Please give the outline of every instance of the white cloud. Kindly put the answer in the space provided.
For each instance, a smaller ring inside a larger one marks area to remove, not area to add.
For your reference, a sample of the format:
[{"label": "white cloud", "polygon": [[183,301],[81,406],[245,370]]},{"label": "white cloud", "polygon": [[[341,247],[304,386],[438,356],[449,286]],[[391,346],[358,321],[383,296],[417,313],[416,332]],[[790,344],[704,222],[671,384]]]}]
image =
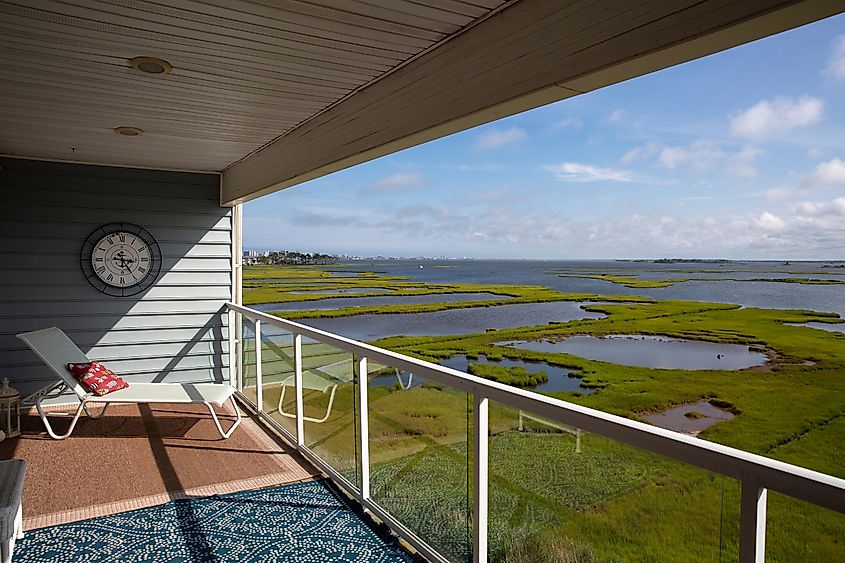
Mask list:
[{"label": "white cloud", "polygon": [[807,179],[803,184],[805,188],[811,188],[824,186],[845,187],[845,161],[838,159],[833,159],[828,161],[820,163],[812,174]]},{"label": "white cloud", "polygon": [[769,212],[763,212],[755,221],[756,226],[767,231],[781,231],[786,228],[786,224],[784,220],[777,216]]},{"label": "white cloud", "polygon": [[807,149],[806,153],[809,158],[816,160],[824,157],[829,153],[826,149],[819,147],[812,147]]},{"label": "white cloud", "polygon": [[497,196],[471,205],[437,204],[420,204],[353,210],[351,206],[328,206],[318,202],[263,221],[249,216],[250,245],[272,247],[280,238],[291,237],[309,241],[309,250],[371,254],[439,254],[534,258],[550,257],[571,258],[625,258],[665,256],[692,257],[829,259],[845,250],[845,197],[746,212],[737,211],[728,206],[716,214],[693,217],[647,206],[641,210],[606,208],[606,214],[586,217],[575,208],[568,213],[551,213],[530,203],[523,190],[502,188]]},{"label": "white cloud", "polygon": [[617,124],[621,123],[625,112],[624,109],[618,108],[613,111],[605,120],[608,123],[613,124]]},{"label": "white cloud", "polygon": [[764,194],[766,200],[772,203],[786,200],[795,196],[797,191],[795,188],[784,186],[780,186],[767,190]]},{"label": "white cloud", "polygon": [[750,108],[732,118],[730,125],[731,134],[737,137],[753,139],[764,139],[774,135],[788,132],[796,128],[809,126],[820,121],[824,108],[824,103],[819,99],[808,95],[797,99],[781,97],[770,100],[762,100]]},{"label": "white cloud", "polygon": [[673,169],[677,168],[680,164],[688,165],[698,171],[708,170],[714,168],[716,164],[726,156],[726,154],[717,143],[707,139],[700,139],[695,141],[687,147],[666,147],[661,150],[658,158],[661,163],[668,168]]},{"label": "white cloud", "polygon": [[422,186],[425,182],[423,176],[418,172],[410,173],[397,173],[383,178],[379,180],[372,185],[371,190],[378,191],[385,191],[410,188]]},{"label": "white cloud", "polygon": [[582,129],[584,124],[582,120],[576,117],[566,117],[557,121],[550,126],[551,130],[555,130],[572,129],[578,131]]},{"label": "white cloud", "polygon": [[733,173],[739,176],[752,178],[757,176],[757,170],[755,166],[756,159],[762,155],[763,151],[757,147],[747,146],[737,153],[730,157],[729,167]]},{"label": "white cloud", "polygon": [[801,215],[810,216],[821,216],[825,215],[845,217],[845,197],[840,197],[826,203],[810,202],[803,202],[797,206],[797,210]]},{"label": "white cloud", "polygon": [[767,201],[772,202],[784,201],[798,197],[805,197],[815,190],[823,188],[838,187],[845,187],[845,162],[837,158],[818,164],[814,171],[801,181],[797,186],[780,186],[767,190],[764,195]]},{"label": "white cloud", "polygon": [[629,164],[636,161],[649,158],[655,155],[660,149],[660,144],[655,141],[650,141],[644,145],[633,148],[626,152],[620,160],[620,163],[625,164]]},{"label": "white cloud", "polygon": [[629,182],[635,181],[633,175],[627,171],[609,168],[602,168],[584,164],[567,162],[555,165],[550,165],[542,168],[553,173],[559,180],[567,182],[585,182],[606,181]]},{"label": "white cloud", "polygon": [[830,74],[839,78],[845,78],[845,35],[840,35],[835,39],[833,46],[833,53],[825,70]]},{"label": "white cloud", "polygon": [[674,170],[682,166],[688,166],[695,171],[700,172],[711,170],[717,168],[734,175],[744,177],[756,177],[757,173],[755,162],[763,153],[762,149],[749,145],[734,152],[709,139],[699,139],[686,146],[663,146],[653,143],[633,149],[624,155],[621,162],[625,163],[656,154],[659,162],[667,168]]},{"label": "white cloud", "polygon": [[680,147],[665,147],[660,153],[659,159],[662,164],[670,169],[674,169],[681,163],[685,162],[689,158],[689,154],[687,150]]},{"label": "white cloud", "polygon": [[510,145],[520,143],[527,138],[525,131],[516,127],[512,127],[504,130],[495,129],[483,132],[478,138],[474,146],[475,150],[486,150],[499,148]]},{"label": "white cloud", "polygon": [[464,172],[500,172],[508,169],[504,165],[497,163],[487,163],[476,165],[469,164],[449,165],[443,165],[443,168],[453,170]]}]

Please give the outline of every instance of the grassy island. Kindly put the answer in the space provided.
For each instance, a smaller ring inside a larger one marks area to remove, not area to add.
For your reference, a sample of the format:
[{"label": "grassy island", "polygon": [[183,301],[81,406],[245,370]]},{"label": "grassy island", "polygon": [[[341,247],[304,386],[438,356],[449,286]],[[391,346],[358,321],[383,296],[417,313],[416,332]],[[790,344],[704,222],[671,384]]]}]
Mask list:
[{"label": "grassy island", "polygon": [[736,278],[732,277],[684,278],[652,279],[642,279],[635,277],[611,274],[563,273],[559,273],[559,277],[570,277],[586,279],[596,279],[622,285],[629,288],[652,289],[670,287],[675,284],[692,281],[719,282],[729,281],[736,282],[757,282],[784,283],[808,285],[844,285],[845,281],[841,280],[800,277],[776,278]]},{"label": "grassy island", "polygon": [[545,371],[534,372],[530,372],[523,367],[505,367],[488,364],[470,364],[468,367],[468,373],[487,379],[510,385],[517,387],[533,387],[548,382],[548,377]]}]

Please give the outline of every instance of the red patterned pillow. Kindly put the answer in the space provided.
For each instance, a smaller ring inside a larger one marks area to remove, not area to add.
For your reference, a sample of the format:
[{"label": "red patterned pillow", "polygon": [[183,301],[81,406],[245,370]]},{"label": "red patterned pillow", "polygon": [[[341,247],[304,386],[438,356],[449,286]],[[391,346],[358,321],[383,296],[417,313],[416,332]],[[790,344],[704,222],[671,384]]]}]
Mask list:
[{"label": "red patterned pillow", "polygon": [[67,364],[67,368],[88,391],[100,396],[125,388],[129,386],[125,381],[103,365],[95,361],[82,363],[71,363]]}]

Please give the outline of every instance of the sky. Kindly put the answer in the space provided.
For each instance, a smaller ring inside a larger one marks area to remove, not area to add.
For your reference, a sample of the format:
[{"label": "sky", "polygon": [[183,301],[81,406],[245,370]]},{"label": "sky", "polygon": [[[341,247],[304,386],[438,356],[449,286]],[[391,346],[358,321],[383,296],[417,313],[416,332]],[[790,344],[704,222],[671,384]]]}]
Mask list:
[{"label": "sky", "polygon": [[800,259],[845,260],[845,19],[844,15],[458,133],[262,197],[244,205],[244,249],[278,249],[362,256],[408,256],[545,259],[660,258]]}]

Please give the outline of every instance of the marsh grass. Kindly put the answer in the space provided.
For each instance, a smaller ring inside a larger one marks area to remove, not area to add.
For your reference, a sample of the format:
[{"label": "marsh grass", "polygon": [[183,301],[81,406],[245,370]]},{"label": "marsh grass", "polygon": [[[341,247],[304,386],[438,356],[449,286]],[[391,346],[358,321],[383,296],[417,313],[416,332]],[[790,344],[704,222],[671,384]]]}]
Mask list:
[{"label": "marsh grass", "polygon": [[469,364],[467,370],[470,374],[501,383],[523,388],[535,387],[548,382],[548,376],[545,371],[531,372],[520,366],[512,367],[507,367],[490,364]]},{"label": "marsh grass", "polygon": [[[786,324],[810,322],[841,322],[837,314],[795,310],[771,310],[725,304],[622,297],[626,302],[591,304],[588,309],[605,313],[606,318],[454,336],[394,337],[378,340],[377,345],[432,362],[455,355],[545,362],[578,371],[584,386],[596,389],[594,394],[552,393],[559,398],[629,418],[704,399],[739,416],[703,431],[700,437],[844,478],[845,407],[845,335]],[[575,453],[573,436],[530,424],[527,432],[518,432],[516,411],[490,404],[490,544],[492,561],[728,561],[738,559],[739,483],[589,433],[582,437],[582,453]],[[468,548],[468,437],[471,433],[471,397],[438,383],[405,391],[370,386],[370,449],[375,499],[444,552],[464,557]],[[577,335],[642,334],[748,345],[764,350],[769,357],[767,366],[741,371],[648,369],[593,361],[566,354],[549,354],[498,345],[509,340],[560,339]],[[845,516],[772,494],[768,512],[768,561],[844,561]],[[342,469],[354,472],[356,419],[355,385],[340,386],[329,421],[307,426],[308,443]],[[290,372],[288,350],[276,355],[265,348],[265,403],[278,399],[278,382]],[[513,300],[608,300],[604,296],[568,295],[540,287],[519,288],[496,286]],[[349,309],[338,315],[366,312],[420,312],[468,306],[465,302]],[[403,291],[421,291],[400,280],[383,280],[374,274],[364,281]],[[313,347],[306,358],[310,366],[332,362],[332,350]],[[306,401],[306,412],[318,413],[327,406],[327,394],[311,393]],[[458,284],[428,288],[437,291],[467,291]],[[325,275],[313,267],[308,273],[315,286]],[[491,291],[494,286],[473,286],[477,291]],[[314,286],[290,283],[289,287],[310,288]]]}]

